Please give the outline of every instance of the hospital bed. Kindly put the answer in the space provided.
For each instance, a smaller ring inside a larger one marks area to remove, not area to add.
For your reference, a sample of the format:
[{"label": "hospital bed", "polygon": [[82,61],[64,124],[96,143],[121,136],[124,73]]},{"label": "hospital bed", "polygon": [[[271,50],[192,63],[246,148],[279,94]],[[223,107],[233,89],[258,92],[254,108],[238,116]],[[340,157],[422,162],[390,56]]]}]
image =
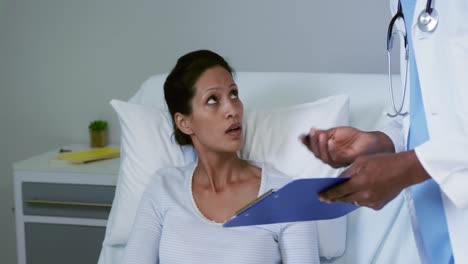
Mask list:
[{"label": "hospital bed", "polygon": [[[262,72],[237,72],[235,77],[246,112],[257,109],[270,109],[284,107],[311,102],[327,97],[339,94],[345,94],[349,96],[349,124],[364,130],[373,130],[386,121],[385,110],[389,107],[386,75],[368,74],[288,73]],[[412,233],[411,224],[403,194],[399,196],[378,212],[367,208],[360,208],[346,216],[336,220],[329,227],[325,224],[319,227],[322,235],[319,239],[326,239],[323,246],[329,248],[328,254],[320,256],[322,263],[419,263],[417,252]],[[148,105],[166,108],[164,100],[162,87],[166,74],[151,76],[129,101],[136,104]],[[109,223],[99,261],[100,264],[109,263],[119,263],[125,247],[125,239],[119,242],[111,241],[112,231],[109,226],[114,221],[116,216],[115,212],[111,212]],[[394,83],[399,83],[398,76],[394,76]],[[119,191],[118,182],[116,200]]]}]

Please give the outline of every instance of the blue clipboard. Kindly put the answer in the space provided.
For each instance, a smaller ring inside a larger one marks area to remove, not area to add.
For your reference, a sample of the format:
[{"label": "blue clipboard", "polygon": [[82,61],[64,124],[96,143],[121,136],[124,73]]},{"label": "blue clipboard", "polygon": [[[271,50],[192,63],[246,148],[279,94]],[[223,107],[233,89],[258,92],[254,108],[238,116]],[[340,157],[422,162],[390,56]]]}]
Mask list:
[{"label": "blue clipboard", "polygon": [[232,218],[223,224],[223,227],[229,227],[244,226],[291,222],[332,219],[343,216],[358,208],[358,206],[348,203],[343,203],[339,202],[333,203],[325,203],[318,200],[318,193],[334,185],[349,179],[349,177],[339,177],[337,178],[312,178],[298,179],[290,182],[278,190],[271,190],[261,196],[243,208]]}]

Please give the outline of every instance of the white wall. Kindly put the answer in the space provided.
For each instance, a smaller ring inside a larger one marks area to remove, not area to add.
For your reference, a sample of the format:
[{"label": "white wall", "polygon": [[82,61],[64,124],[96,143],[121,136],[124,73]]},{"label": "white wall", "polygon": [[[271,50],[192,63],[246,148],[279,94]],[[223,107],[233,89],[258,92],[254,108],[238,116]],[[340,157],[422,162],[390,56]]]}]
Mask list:
[{"label": "white wall", "polygon": [[107,101],[112,98],[128,99],[146,78],[153,74],[169,71],[178,57],[188,51],[204,48],[211,49],[226,57],[237,71],[287,71],[381,73],[386,71],[385,39],[389,13],[387,0],[332,1],[288,0],[244,0],[230,1],[208,0],[130,0],[0,0],[0,92],[1,97],[0,164],[0,263],[15,263],[15,246],[11,163],[64,144],[88,141],[87,126],[92,119],[102,118],[110,121],[112,142],[118,141],[117,120]]},{"label": "white wall", "polygon": [[8,153],[7,146],[7,142],[11,140],[10,130],[10,119],[6,111],[10,109],[7,105],[9,98],[8,85],[6,82],[6,70],[9,64],[6,60],[5,55],[7,53],[6,38],[6,31],[7,26],[6,21],[6,5],[8,0],[0,0],[0,235],[0,262],[8,264],[15,263],[16,258],[15,254],[16,246],[14,218],[14,212],[12,211],[13,203],[12,176],[10,167],[12,159]]}]

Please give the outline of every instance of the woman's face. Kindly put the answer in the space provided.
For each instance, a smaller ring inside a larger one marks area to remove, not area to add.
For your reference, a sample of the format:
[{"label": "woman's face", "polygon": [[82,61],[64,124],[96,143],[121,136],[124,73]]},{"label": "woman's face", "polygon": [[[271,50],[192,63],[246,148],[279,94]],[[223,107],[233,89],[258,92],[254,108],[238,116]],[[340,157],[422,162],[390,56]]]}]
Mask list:
[{"label": "woman's face", "polygon": [[234,152],[240,149],[243,141],[242,134],[243,105],[238,96],[238,89],[229,72],[219,65],[206,70],[195,83],[195,95],[192,99],[192,114],[187,117],[191,132],[192,140],[195,147],[202,148],[218,152]]}]

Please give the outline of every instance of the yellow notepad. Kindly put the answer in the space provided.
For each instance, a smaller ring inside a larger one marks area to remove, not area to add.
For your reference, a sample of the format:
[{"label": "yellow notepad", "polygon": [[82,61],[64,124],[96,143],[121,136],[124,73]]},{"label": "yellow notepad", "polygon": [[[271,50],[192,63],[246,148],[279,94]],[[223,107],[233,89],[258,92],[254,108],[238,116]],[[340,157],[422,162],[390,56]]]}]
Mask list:
[{"label": "yellow notepad", "polygon": [[98,148],[81,151],[60,154],[53,159],[58,160],[68,161],[74,164],[80,164],[88,162],[119,157],[121,150],[113,148],[103,147],[102,148]]}]

